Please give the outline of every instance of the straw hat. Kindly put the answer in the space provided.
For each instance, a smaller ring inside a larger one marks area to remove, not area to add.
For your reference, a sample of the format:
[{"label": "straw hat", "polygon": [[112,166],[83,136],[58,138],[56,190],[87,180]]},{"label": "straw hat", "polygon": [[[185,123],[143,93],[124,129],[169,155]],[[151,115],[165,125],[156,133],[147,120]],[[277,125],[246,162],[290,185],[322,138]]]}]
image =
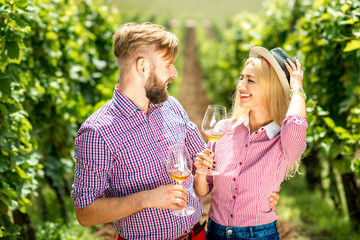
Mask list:
[{"label": "straw hat", "polygon": [[252,57],[263,57],[267,62],[267,63],[273,67],[279,78],[283,89],[286,96],[289,96],[290,92],[290,84],[289,86],[290,79],[290,75],[284,63],[285,62],[287,58],[296,66],[295,62],[283,49],[279,48],[275,48],[269,51],[266,49],[262,47],[255,47],[251,48],[249,56]]}]

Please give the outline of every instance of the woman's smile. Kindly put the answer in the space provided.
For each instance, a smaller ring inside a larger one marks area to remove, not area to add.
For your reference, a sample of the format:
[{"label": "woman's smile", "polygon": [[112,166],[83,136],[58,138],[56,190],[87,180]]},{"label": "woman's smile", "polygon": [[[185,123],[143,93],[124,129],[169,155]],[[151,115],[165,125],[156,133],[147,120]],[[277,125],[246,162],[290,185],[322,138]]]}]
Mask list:
[{"label": "woman's smile", "polygon": [[241,94],[240,98],[242,99],[246,99],[252,96],[251,94],[247,93],[241,93],[240,96]]}]

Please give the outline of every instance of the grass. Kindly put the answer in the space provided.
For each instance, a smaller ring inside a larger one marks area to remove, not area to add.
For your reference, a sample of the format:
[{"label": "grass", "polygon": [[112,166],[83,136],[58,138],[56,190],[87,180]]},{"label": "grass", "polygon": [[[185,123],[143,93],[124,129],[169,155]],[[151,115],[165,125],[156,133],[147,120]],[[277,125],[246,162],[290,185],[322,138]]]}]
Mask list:
[{"label": "grass", "polygon": [[299,175],[288,181],[284,182],[281,189],[280,196],[281,197],[276,211],[280,217],[279,220],[283,221],[287,221],[296,226],[299,235],[297,239],[313,239],[320,240],[324,239],[329,240],[345,240],[360,239],[360,234],[353,231],[347,214],[343,214],[346,216],[341,216],[335,209],[331,199],[327,196],[322,196],[320,192],[310,192],[307,188],[304,175]]}]

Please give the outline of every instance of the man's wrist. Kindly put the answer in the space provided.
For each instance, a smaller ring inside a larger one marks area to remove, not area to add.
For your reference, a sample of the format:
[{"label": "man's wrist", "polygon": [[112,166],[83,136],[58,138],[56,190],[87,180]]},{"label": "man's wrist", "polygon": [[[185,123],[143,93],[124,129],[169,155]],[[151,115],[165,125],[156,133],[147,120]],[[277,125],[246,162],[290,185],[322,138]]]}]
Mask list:
[{"label": "man's wrist", "polygon": [[140,195],[138,199],[140,200],[139,204],[141,207],[141,211],[151,207],[150,199],[151,199],[149,195],[147,194],[149,194],[149,190],[144,190],[144,191],[137,193]]}]

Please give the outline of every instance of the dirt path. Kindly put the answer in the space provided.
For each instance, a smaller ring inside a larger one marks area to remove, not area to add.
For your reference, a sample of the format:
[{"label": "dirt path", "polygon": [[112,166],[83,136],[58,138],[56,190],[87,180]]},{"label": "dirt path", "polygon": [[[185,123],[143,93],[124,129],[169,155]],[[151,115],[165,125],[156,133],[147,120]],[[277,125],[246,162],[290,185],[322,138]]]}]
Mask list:
[{"label": "dirt path", "polygon": [[[180,102],[188,114],[189,118],[196,124],[201,132],[201,123],[207,107],[211,102],[206,98],[205,91],[202,85],[202,81],[203,75],[197,53],[196,41],[195,28],[195,23],[189,20],[186,24],[186,35],[184,52],[183,85],[182,83],[181,93],[178,98]],[[209,195],[201,202],[204,207],[204,213],[202,217],[201,222],[207,220],[210,207],[211,196]]]}]

